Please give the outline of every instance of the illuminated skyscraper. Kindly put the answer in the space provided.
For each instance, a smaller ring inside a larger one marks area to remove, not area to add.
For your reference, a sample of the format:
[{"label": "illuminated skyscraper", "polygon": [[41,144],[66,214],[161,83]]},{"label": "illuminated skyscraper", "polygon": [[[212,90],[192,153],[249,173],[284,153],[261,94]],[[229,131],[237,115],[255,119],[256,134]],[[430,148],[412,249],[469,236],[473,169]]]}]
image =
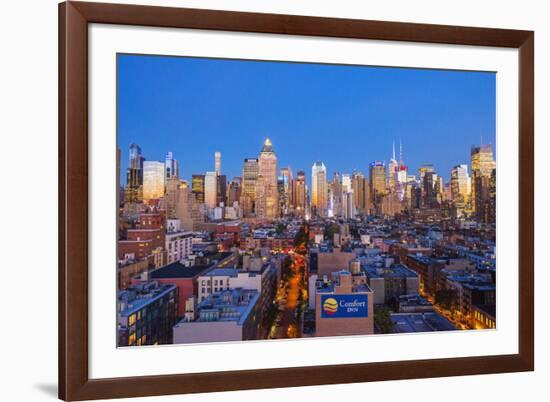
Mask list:
[{"label": "illuminated skyscraper", "polygon": [[298,215],[304,215],[305,213],[307,201],[306,190],[306,183],[305,172],[299,170],[296,177],[293,181],[293,207],[295,211]]},{"label": "illuminated skyscraper", "polygon": [[431,173],[435,172],[435,169],[433,165],[431,164],[425,164],[419,167],[419,176],[420,182],[423,182],[424,176],[427,173],[431,172]]},{"label": "illuminated skyscraper", "polygon": [[218,185],[218,177],[216,172],[206,172],[204,183],[204,187],[205,203],[208,207],[213,208],[217,207]]},{"label": "illuminated skyscraper", "polygon": [[424,173],[422,183],[422,190],[423,200],[422,206],[425,208],[434,208],[438,206],[438,175],[434,172],[428,171]]},{"label": "illuminated skyscraper", "polygon": [[235,202],[240,202],[242,188],[241,187],[242,178],[240,177],[234,177],[229,183],[228,187],[227,196],[227,204],[228,206],[232,206]]},{"label": "illuminated skyscraper", "polygon": [[166,155],[165,162],[165,178],[166,180],[173,176],[178,177],[177,164],[177,160],[173,158],[173,153],[169,151]]},{"label": "illuminated skyscraper", "polygon": [[378,207],[380,205],[382,196],[386,193],[386,172],[384,163],[379,161],[375,161],[369,164],[369,173],[370,195],[371,204]]},{"label": "illuminated skyscraper", "polygon": [[369,205],[368,195],[369,191],[368,186],[368,182],[363,173],[361,172],[354,172],[352,178],[352,187],[354,195],[354,200],[355,212],[362,214],[368,213],[368,203]]},{"label": "illuminated skyscraper", "polygon": [[293,193],[292,188],[292,183],[293,179],[291,167],[285,167],[280,169],[281,170],[282,190],[279,195],[280,199],[280,204],[283,210],[283,214],[287,214],[289,211],[293,202],[292,197]]},{"label": "illuminated skyscraper", "polygon": [[259,167],[257,158],[248,158],[244,160],[242,179],[241,200],[243,211],[245,217],[250,216],[254,213],[256,196],[256,186],[258,178],[258,171]]},{"label": "illuminated skyscraper", "polygon": [[468,166],[464,164],[459,165],[455,166],[451,169],[451,199],[455,205],[459,205],[463,207],[469,202],[469,181]]},{"label": "illuminated skyscraper", "polygon": [[395,156],[395,143],[393,143],[392,152],[392,157],[389,162],[388,167],[388,187],[390,191],[391,192],[395,192],[397,188],[397,178],[398,170],[399,166]]},{"label": "illuminated skyscraper", "polygon": [[479,146],[472,146],[471,151],[471,169],[472,173],[479,172],[483,176],[491,176],[492,170],[496,168],[496,163],[494,159],[491,145],[481,145]]},{"label": "illuminated skyscraper", "polygon": [[205,175],[201,174],[196,174],[192,175],[192,194],[194,195],[196,200],[198,204],[204,204],[205,202]]},{"label": "illuminated skyscraper", "polygon": [[277,169],[277,158],[273,150],[271,141],[267,137],[261,150],[258,161],[258,179],[256,187],[256,216],[260,218],[273,219],[278,218],[278,206]]},{"label": "illuminated skyscraper", "polygon": [[326,166],[320,161],[317,161],[312,167],[312,203],[313,211],[314,215],[323,217],[326,216],[328,204],[328,194]]},{"label": "illuminated skyscraper", "polygon": [[330,184],[330,191],[332,195],[332,208],[334,216],[342,216],[342,186],[340,180],[340,176],[338,172],[333,172],[333,178]]},{"label": "illuminated skyscraper", "polygon": [[[494,159],[491,145],[482,145],[478,146],[472,146],[471,151],[472,192],[471,197],[472,201],[472,209],[475,215],[480,219],[488,221],[488,215],[484,209],[484,205],[488,199],[489,185],[489,180],[493,171],[496,167],[496,163]],[[483,194],[478,194],[479,191]]]},{"label": "illuminated skyscraper", "polygon": [[216,151],[214,155],[215,157],[215,171],[217,175],[221,175],[221,152]]},{"label": "illuminated skyscraper", "polygon": [[144,201],[162,198],[164,195],[164,172],[164,163],[156,161],[145,161],[143,164],[143,197]]},{"label": "illuminated skyscraper", "polygon": [[141,202],[143,199],[143,164],[145,159],[143,157],[139,145],[133,143],[130,145],[129,158],[129,166],[127,170],[127,174],[125,198],[125,202]]}]

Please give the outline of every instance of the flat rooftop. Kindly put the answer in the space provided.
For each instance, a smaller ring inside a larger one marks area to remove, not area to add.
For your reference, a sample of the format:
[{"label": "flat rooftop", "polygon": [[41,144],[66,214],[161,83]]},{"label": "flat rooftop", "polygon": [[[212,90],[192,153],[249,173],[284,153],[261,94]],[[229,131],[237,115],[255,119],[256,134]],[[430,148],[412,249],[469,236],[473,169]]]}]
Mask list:
[{"label": "flat rooftop", "polygon": [[401,264],[396,264],[389,267],[378,267],[374,265],[362,265],[361,268],[367,275],[370,278],[378,278],[393,277],[398,278],[402,277],[409,278],[413,278],[419,276],[416,272]]},{"label": "flat rooftop", "polygon": [[214,264],[201,265],[197,265],[188,267],[184,265],[178,261],[157,269],[151,272],[150,275],[151,279],[161,279],[184,278],[192,278],[199,275],[212,268]]},{"label": "flat rooftop", "polygon": [[456,330],[455,326],[445,318],[435,312],[431,312],[427,313],[393,313],[390,315],[393,325],[393,333],[415,333],[424,332],[445,331]]}]

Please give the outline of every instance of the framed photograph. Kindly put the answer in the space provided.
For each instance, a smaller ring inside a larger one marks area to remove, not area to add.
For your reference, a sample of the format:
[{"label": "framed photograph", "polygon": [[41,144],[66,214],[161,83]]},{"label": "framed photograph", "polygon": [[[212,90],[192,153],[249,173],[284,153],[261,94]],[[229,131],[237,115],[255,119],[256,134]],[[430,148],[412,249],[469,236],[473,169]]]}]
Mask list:
[{"label": "framed photograph", "polygon": [[526,31],[113,4],[66,2],[59,5],[59,395],[65,401],[527,371],[534,370],[534,280],[533,276],[534,186],[534,32]]}]

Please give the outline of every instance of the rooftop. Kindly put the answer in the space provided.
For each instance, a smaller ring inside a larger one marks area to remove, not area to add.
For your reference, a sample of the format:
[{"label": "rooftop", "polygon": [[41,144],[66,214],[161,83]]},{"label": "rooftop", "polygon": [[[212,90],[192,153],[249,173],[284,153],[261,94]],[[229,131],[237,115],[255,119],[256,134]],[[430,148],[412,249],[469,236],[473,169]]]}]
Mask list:
[{"label": "rooftop", "polygon": [[214,264],[201,265],[197,265],[188,267],[184,265],[178,261],[155,270],[150,273],[150,277],[153,279],[160,279],[183,278],[192,278],[199,275],[212,268]]},{"label": "rooftop", "polygon": [[379,267],[372,265],[362,265],[361,268],[367,275],[369,278],[402,277],[413,278],[418,276],[418,274],[412,270],[405,266],[400,264],[396,264],[389,267]]},{"label": "rooftop", "polygon": [[393,325],[393,333],[403,333],[424,332],[445,331],[456,330],[456,328],[446,319],[440,315],[434,312],[430,312],[428,313],[393,313],[390,315]]},{"label": "rooftop", "polygon": [[171,284],[160,284],[157,282],[149,282],[147,283],[133,286],[118,293],[117,297],[119,305],[122,309],[119,314],[122,316],[128,316],[140,310],[145,306],[163,297],[170,292],[177,288],[176,286]]},{"label": "rooftop", "polygon": [[[246,320],[259,300],[260,295],[257,290],[239,288],[235,288],[214,293],[197,305],[198,315],[193,322],[230,321],[236,321],[238,325],[242,325]],[[185,325],[189,323],[185,318],[175,326]]]}]

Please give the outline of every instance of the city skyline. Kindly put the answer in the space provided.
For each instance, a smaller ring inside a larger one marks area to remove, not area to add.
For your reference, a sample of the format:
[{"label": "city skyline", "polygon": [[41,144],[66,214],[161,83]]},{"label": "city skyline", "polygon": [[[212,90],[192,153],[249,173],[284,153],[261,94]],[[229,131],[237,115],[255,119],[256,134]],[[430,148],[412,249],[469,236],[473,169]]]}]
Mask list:
[{"label": "city skyline", "polygon": [[118,199],[118,237],[117,346],[133,346],[465,330],[496,329],[496,240],[497,166],[494,149],[494,74],[201,59],[119,56],[119,143],[117,172],[123,178]]},{"label": "city skyline", "polygon": [[[402,141],[405,163],[413,175],[422,164],[433,163],[437,172],[448,182],[453,166],[469,163],[470,145],[483,143],[491,144],[495,155],[495,75],[490,73],[269,62],[119,55],[119,146],[122,152],[121,171],[125,171],[128,164],[127,149],[131,142],[139,143],[148,161],[164,161],[167,152],[172,151],[179,164],[180,177],[190,181],[191,175],[214,170],[214,152],[222,152],[222,172],[229,178],[242,175],[242,165],[245,158],[256,157],[265,138],[270,138],[278,158],[278,166],[309,172],[318,159],[326,165],[328,178],[334,173],[368,172],[368,166],[373,160],[390,161],[393,141],[397,148]],[[322,83],[334,88],[336,78],[339,86],[328,106],[314,99]],[[209,79],[207,86],[218,101],[205,97],[204,88],[181,77],[189,74]],[[269,108],[270,103],[276,115],[285,114],[284,124],[265,115]],[[216,85],[224,87],[224,92],[237,94],[231,96],[231,102],[223,103]],[[212,106],[218,103],[213,119],[204,119],[205,107]],[[384,85],[384,96],[361,92],[361,89],[374,89]],[[303,121],[313,113],[316,106],[319,111],[316,121],[307,126]],[[266,105],[257,106],[258,91],[264,93]],[[239,85],[245,85],[249,92],[230,90]],[[285,90],[294,89],[294,97],[281,96]],[[254,113],[246,113],[243,109],[254,106]],[[197,118],[191,111],[200,111],[202,118]],[[311,175],[306,173],[307,183],[311,187]],[[268,85],[265,78],[266,71],[270,73]],[[430,139],[428,147],[421,138]],[[393,119],[387,119],[390,112],[395,114]],[[418,131],[424,132],[419,141]],[[298,116],[297,106],[303,113]],[[126,183],[122,174],[121,185]],[[334,111],[327,115],[323,110]],[[227,129],[222,129],[222,119]],[[447,135],[434,135],[443,132]],[[314,146],[301,146],[310,143]]]}]

